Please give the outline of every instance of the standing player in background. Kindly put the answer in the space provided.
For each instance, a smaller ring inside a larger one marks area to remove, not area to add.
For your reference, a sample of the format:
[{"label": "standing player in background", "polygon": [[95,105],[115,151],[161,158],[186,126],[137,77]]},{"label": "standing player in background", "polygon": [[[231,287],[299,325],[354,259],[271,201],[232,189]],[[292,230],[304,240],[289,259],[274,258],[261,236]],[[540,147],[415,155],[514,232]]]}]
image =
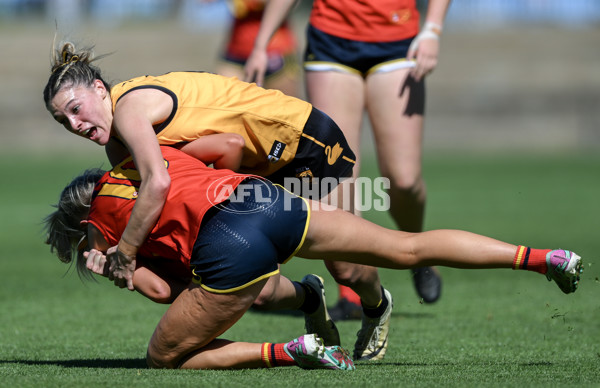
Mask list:
[{"label": "standing player in background", "polygon": [[[331,116],[343,131],[351,148],[360,152],[360,135],[363,113],[367,111],[374,134],[378,164],[382,175],[390,179],[391,215],[400,230],[411,232],[423,231],[426,190],[421,170],[425,93],[424,79],[437,65],[439,49],[439,38],[450,0],[429,0],[423,28],[419,31],[420,16],[414,0],[376,0],[370,1],[314,0],[307,31],[307,45],[304,60],[308,100],[316,107]],[[296,0],[271,0],[266,7],[261,27],[253,51],[246,64],[246,79],[255,79],[259,84],[263,82],[267,60],[265,48],[274,32],[290,11]],[[441,279],[437,270],[431,267],[413,269],[414,284],[419,295],[427,303],[434,303],[441,295]],[[340,301],[330,312],[334,319],[358,318],[361,314],[359,300],[351,290],[340,286]],[[359,177],[358,158],[353,178]]]},{"label": "standing player in background", "polygon": [[[254,42],[259,30],[265,4],[265,0],[227,0],[234,19],[232,23],[227,42],[221,59],[217,66],[217,73],[226,76],[244,78],[244,66],[252,50]],[[270,89],[277,89],[290,96],[299,96],[299,83],[300,69],[298,63],[296,38],[288,22],[284,21],[274,34],[267,47],[267,65],[263,87]]]}]

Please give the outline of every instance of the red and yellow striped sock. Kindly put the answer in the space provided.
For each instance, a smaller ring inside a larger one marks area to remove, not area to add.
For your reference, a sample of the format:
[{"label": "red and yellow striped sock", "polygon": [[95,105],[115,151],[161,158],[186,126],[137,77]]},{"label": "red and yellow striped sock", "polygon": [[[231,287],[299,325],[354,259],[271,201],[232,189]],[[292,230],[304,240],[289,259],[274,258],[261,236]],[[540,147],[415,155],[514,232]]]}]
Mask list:
[{"label": "red and yellow striped sock", "polygon": [[261,350],[261,358],[264,364],[267,368],[285,366],[293,366],[297,365],[296,361],[295,361],[285,352],[283,343],[276,344],[270,343],[263,343]]},{"label": "red and yellow striped sock", "polygon": [[524,246],[518,246],[514,259],[513,264],[513,269],[520,269],[532,271],[537,272],[545,275],[547,271],[546,254],[552,250],[546,249],[534,249]]}]

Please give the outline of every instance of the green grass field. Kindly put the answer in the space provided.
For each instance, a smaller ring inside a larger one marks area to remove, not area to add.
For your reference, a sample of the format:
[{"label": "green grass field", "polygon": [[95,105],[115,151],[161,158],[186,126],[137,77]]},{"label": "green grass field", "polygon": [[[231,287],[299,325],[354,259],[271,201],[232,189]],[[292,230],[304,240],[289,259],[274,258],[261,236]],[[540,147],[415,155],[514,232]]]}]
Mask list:
[{"label": "green grass field", "polygon": [[[15,165],[16,153],[0,156],[3,185],[0,194],[0,387],[127,387],[358,386],[373,387],[422,386],[600,386],[600,288],[598,264],[600,217],[600,156],[551,154],[513,157],[509,155],[437,155],[431,151],[424,163],[429,192],[426,228],[461,228],[511,242],[541,247],[573,249],[585,258],[585,270],[580,288],[574,295],[563,295],[557,287],[538,274],[505,270],[480,270],[462,271],[442,268],[444,284],[442,300],[433,305],[421,305],[413,289],[408,272],[381,270],[382,283],[393,292],[395,303],[388,351],[384,362],[358,363],[356,372],[306,371],[296,367],[265,370],[221,371],[146,370],[144,358],[147,342],[166,307],[153,304],[137,294],[117,289],[106,280],[83,284],[74,272],[49,253],[41,231],[41,219],[52,210],[49,205],[56,201],[63,186],[84,167],[97,166],[103,161],[83,156],[47,155],[32,157]],[[249,313],[224,336],[232,340],[283,342],[303,334],[303,319],[297,315]],[[309,272],[326,273],[322,264],[294,258],[282,271],[294,280]],[[339,323],[344,347],[352,348],[359,321]],[[386,214],[368,212],[365,217],[387,226],[392,225]],[[335,301],[336,290],[331,277],[325,275],[330,305]],[[364,174],[375,175],[372,165]]]}]

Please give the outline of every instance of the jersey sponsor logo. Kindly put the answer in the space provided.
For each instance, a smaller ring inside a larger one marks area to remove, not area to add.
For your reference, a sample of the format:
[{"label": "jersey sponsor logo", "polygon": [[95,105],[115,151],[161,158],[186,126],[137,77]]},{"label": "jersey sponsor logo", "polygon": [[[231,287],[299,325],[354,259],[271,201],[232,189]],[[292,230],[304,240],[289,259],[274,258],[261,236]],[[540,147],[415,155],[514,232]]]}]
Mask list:
[{"label": "jersey sponsor logo", "polygon": [[343,152],[343,148],[338,144],[340,143],[336,143],[333,147],[329,146],[328,145],[325,149],[325,153],[327,156],[327,161],[329,165],[333,165],[337,160],[342,153]]},{"label": "jersey sponsor logo", "polygon": [[272,163],[275,163],[279,161],[284,150],[286,146],[286,144],[282,142],[276,140],[273,144],[268,156],[267,155],[268,160]]},{"label": "jersey sponsor logo", "polygon": [[392,12],[390,16],[390,20],[392,24],[403,24],[410,20],[411,14],[411,10],[409,9],[400,9],[402,10],[397,10]]}]

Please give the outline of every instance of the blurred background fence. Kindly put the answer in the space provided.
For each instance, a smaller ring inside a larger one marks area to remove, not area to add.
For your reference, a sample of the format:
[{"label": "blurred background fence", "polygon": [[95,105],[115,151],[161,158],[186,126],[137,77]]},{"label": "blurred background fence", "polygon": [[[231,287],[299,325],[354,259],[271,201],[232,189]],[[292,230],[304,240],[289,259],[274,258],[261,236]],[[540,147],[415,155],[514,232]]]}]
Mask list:
[{"label": "blurred background fence", "polygon": [[[427,114],[425,147],[430,149],[469,150],[537,150],[541,152],[572,149],[596,151],[600,146],[600,0],[455,0],[451,4],[441,43],[440,64],[428,80]],[[24,146],[43,148],[56,139],[66,147],[91,147],[65,133],[50,118],[42,105],[41,92],[49,71],[49,52],[54,34],[94,44],[99,53],[116,52],[99,63],[111,82],[139,75],[179,70],[213,70],[230,18],[226,2],[220,0],[0,0],[0,84],[3,90],[0,106],[2,120],[0,150]],[[294,13],[293,23],[297,28],[301,43],[311,1],[304,0]],[[425,9],[426,1],[419,1],[420,9]]]},{"label": "blurred background fence", "polygon": [[[28,17],[39,17],[68,22],[90,19],[104,22],[108,21],[116,23],[134,19],[141,20],[154,20],[176,16],[187,22],[194,22],[195,27],[203,23],[207,24],[223,22],[229,17],[225,0],[0,0],[0,14],[1,18]],[[508,24],[533,23],[577,28],[587,25],[597,25],[600,21],[600,2],[596,0],[456,0],[452,3],[447,19],[451,28],[504,28]],[[299,6],[304,9],[309,9],[311,2],[304,0]],[[420,9],[426,9],[427,0],[419,0]]]}]

